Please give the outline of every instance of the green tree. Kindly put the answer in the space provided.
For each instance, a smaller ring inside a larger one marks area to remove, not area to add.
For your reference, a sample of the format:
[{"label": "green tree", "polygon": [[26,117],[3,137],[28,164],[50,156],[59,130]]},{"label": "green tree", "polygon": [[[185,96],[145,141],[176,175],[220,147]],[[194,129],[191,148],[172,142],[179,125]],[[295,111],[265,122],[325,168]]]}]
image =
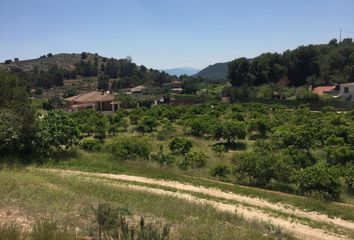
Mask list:
[{"label": "green tree", "polygon": [[35,128],[35,112],[32,106],[24,85],[19,80],[15,75],[10,74],[0,71],[0,154],[18,153],[23,151],[30,152],[33,147],[33,140]]},{"label": "green tree", "polygon": [[246,136],[246,127],[244,122],[234,121],[230,121],[220,124],[214,128],[214,139],[217,140],[223,139],[227,141],[228,144],[236,143],[235,142],[236,139],[244,139]]},{"label": "green tree", "polygon": [[230,168],[224,164],[220,164],[220,163],[214,167],[210,169],[210,175],[214,177],[218,177],[219,179],[220,180],[227,177],[231,172]]},{"label": "green tree", "polygon": [[163,149],[163,145],[161,144],[159,147],[159,152],[156,154],[151,154],[151,158],[153,161],[157,161],[160,165],[170,165],[174,163],[175,161],[175,156],[171,155],[173,154],[168,154],[164,153]]},{"label": "green tree", "polygon": [[139,123],[136,128],[137,131],[143,133],[149,133],[153,132],[158,125],[158,122],[156,118],[149,116],[144,116],[139,122]]},{"label": "green tree", "polygon": [[64,99],[65,98],[71,97],[77,95],[77,91],[75,89],[71,88],[67,90],[66,90],[63,95]]},{"label": "green tree", "polygon": [[192,142],[188,139],[183,137],[176,137],[170,142],[169,147],[171,151],[175,154],[180,154],[185,155],[193,146]]},{"label": "green tree", "polygon": [[63,111],[59,110],[50,110],[44,117],[40,119],[38,125],[38,129],[36,133],[36,146],[38,151],[44,153],[49,153],[52,149],[61,150],[67,150],[74,146],[78,142],[79,132],[77,123],[73,120],[69,114]]},{"label": "green tree", "polygon": [[105,75],[100,75],[98,78],[98,82],[97,89],[101,90],[106,91],[109,89],[109,77]]},{"label": "green tree", "polygon": [[320,196],[326,199],[337,200],[339,199],[341,189],[341,185],[339,176],[340,176],[338,169],[333,167],[329,167],[325,165],[321,164],[315,165],[298,171],[294,179],[298,182],[302,194],[313,195],[320,194]]},{"label": "green tree", "polygon": [[133,136],[118,136],[113,139],[110,143],[107,148],[110,153],[115,157],[119,159],[125,160],[144,159],[148,159],[150,155],[151,151],[151,146],[149,142],[144,138]]},{"label": "green tree", "polygon": [[239,58],[229,63],[228,76],[229,79],[231,83],[234,87],[239,87],[243,85],[251,85],[254,78],[250,71],[250,65],[251,67],[249,60],[245,58]]},{"label": "green tree", "polygon": [[235,163],[234,172],[238,177],[247,178],[251,181],[250,182],[263,187],[265,186],[273,179],[281,181],[288,181],[288,177],[291,176],[292,168],[289,164],[287,158],[281,155],[275,155],[273,152],[264,150],[260,151],[259,150],[254,152],[247,152],[235,154],[233,158],[233,162]]}]

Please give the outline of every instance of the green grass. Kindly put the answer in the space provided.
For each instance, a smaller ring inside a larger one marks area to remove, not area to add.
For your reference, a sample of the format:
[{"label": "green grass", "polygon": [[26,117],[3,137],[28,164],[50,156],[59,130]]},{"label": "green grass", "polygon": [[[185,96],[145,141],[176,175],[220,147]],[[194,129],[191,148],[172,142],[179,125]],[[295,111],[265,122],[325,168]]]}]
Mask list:
[{"label": "green grass", "polygon": [[291,238],[269,224],[247,222],[238,216],[232,214],[220,213],[211,207],[192,204],[179,199],[117,188],[111,185],[100,182],[86,181],[78,177],[70,176],[61,176],[42,171],[30,170],[31,171],[12,169],[14,170],[4,169],[0,171],[0,208],[16,208],[21,209],[23,215],[32,217],[37,220],[54,221],[60,226],[68,226],[70,232],[79,227],[81,236],[86,236],[97,232],[97,227],[94,222],[93,209],[100,202],[109,202],[115,206],[127,208],[135,215],[144,216],[148,219],[156,219],[172,224],[173,231],[179,239],[285,239]]}]

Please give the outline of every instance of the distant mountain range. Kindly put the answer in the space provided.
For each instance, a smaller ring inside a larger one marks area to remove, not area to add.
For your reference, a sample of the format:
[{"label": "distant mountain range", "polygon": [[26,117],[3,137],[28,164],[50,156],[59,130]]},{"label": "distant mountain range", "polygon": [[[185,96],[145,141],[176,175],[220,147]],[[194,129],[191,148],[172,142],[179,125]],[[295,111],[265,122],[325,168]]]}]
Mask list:
[{"label": "distant mountain range", "polygon": [[185,75],[183,74],[190,76],[197,74],[200,70],[200,69],[193,68],[189,67],[183,67],[179,68],[164,69],[160,69],[160,71],[163,71],[171,75],[177,75],[175,76]]},{"label": "distant mountain range", "polygon": [[201,77],[210,80],[225,80],[227,79],[228,67],[229,62],[224,62],[226,63],[218,63],[211,65],[210,65],[207,67],[198,72],[195,76],[197,77]]}]

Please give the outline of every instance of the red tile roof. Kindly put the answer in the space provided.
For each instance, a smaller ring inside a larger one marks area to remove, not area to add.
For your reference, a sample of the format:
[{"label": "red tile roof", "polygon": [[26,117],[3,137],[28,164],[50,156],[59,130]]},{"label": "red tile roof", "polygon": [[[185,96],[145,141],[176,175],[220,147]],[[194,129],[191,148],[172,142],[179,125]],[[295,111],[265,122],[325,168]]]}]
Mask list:
[{"label": "red tile roof", "polygon": [[331,91],[335,90],[335,86],[317,86],[319,87],[315,87],[312,91],[312,92],[317,94],[322,95],[325,93],[323,92]]}]

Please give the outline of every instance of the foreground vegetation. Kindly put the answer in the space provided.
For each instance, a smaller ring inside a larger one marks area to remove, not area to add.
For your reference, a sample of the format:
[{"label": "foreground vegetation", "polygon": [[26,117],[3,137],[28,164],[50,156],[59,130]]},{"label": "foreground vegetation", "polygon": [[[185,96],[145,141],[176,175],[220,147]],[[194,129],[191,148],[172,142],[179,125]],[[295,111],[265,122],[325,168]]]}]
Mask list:
[{"label": "foreground vegetation", "polygon": [[[306,105],[290,109],[278,105],[213,103],[190,106],[178,106],[160,105],[149,108],[123,109],[109,116],[93,111],[70,113],[59,110],[45,111],[34,106],[28,96],[24,85],[13,75],[0,73],[0,149],[2,166],[15,166],[18,162],[21,167],[29,166],[72,169],[92,172],[123,173],[176,180],[232,192],[246,196],[262,198],[270,202],[287,203],[304,211],[316,211],[327,215],[353,221],[354,145],[354,112],[337,112],[334,108],[324,107],[319,111],[311,111]],[[182,239],[193,236],[198,239],[230,239],[238,232],[240,239],[247,239],[251,236],[256,239],[283,237],[282,232],[270,230],[263,224],[258,224],[256,229],[251,228],[249,223],[238,216],[217,213],[214,209],[198,206],[175,199],[124,189],[118,189],[100,182],[88,182],[73,176],[64,178],[38,170],[10,170],[6,168],[0,172],[1,182],[6,182],[0,189],[2,208],[25,209],[20,215],[31,216],[31,226],[35,225],[33,221],[45,220],[44,226],[40,221],[37,228],[49,225],[54,232],[69,229],[69,235],[76,233],[73,227],[78,227],[83,235],[102,236],[102,229],[96,229],[99,224],[94,219],[93,209],[100,209],[101,202],[108,202],[103,212],[115,212],[115,219],[121,219],[106,234],[139,234],[143,229],[136,226],[141,216],[149,215],[153,219],[162,219],[162,225],[151,223],[149,229],[161,238],[167,234],[167,223],[172,225],[171,233]],[[16,226],[7,225],[1,231],[5,234],[16,234]],[[191,217],[191,222],[183,223],[183,215]],[[119,209],[127,209],[131,214],[122,215]],[[283,214],[267,209],[273,214]],[[344,233],[352,237],[352,231]],[[32,229],[23,234],[32,234]],[[63,198],[69,204],[62,204]],[[163,211],[159,206],[167,207]],[[58,215],[58,219],[50,218]]]},{"label": "foreground vegetation", "polygon": [[[142,215],[146,224],[152,224],[159,233],[167,232],[166,225],[170,226],[169,235],[170,239],[232,239],[236,238],[241,239],[273,239],[290,238],[272,226],[255,223],[250,224],[238,216],[225,213],[219,213],[211,207],[194,205],[178,199],[123,189],[103,182],[88,181],[83,178],[71,176],[64,177],[43,171],[7,169],[1,169],[0,174],[1,185],[0,192],[1,205],[0,209],[7,212],[10,220],[12,214],[21,216],[25,223],[40,221],[47,221],[47,225],[55,225],[57,230],[64,231],[69,237],[60,239],[73,239],[76,235],[80,238],[87,236],[98,237],[100,224],[104,227],[105,222],[109,217],[118,213],[125,215],[125,220],[129,225],[136,226],[138,235],[141,222]],[[0,238],[8,232],[8,228],[2,227]],[[49,227],[45,227],[46,231],[50,231]],[[162,238],[145,238],[149,239],[164,239]],[[32,239],[45,239],[37,237]],[[11,226],[11,221],[6,222]],[[58,239],[53,237],[47,239]]]},{"label": "foreground vegetation", "polygon": [[44,112],[38,117],[26,95],[24,88],[17,83],[14,76],[4,74],[2,83],[3,87],[1,102],[1,120],[0,152],[11,161],[11,157],[15,152],[36,158],[36,161],[44,161],[53,153],[57,151],[65,152],[78,145],[83,149],[90,152],[109,151],[114,159],[129,161],[133,159],[158,162],[162,166],[184,170],[192,170],[205,178],[207,172],[214,177],[239,183],[331,200],[343,201],[342,189],[346,188],[351,193],[354,180],[354,123],[353,112],[338,113],[332,108],[326,107],[320,112],[312,112],[305,106],[293,109],[289,109],[276,105],[269,106],[258,104],[222,104],[187,106],[176,107],[165,105],[156,106],[149,109],[141,108],[130,110],[120,110],[113,115],[105,116],[93,111],[84,111],[71,114],[58,110]]}]

